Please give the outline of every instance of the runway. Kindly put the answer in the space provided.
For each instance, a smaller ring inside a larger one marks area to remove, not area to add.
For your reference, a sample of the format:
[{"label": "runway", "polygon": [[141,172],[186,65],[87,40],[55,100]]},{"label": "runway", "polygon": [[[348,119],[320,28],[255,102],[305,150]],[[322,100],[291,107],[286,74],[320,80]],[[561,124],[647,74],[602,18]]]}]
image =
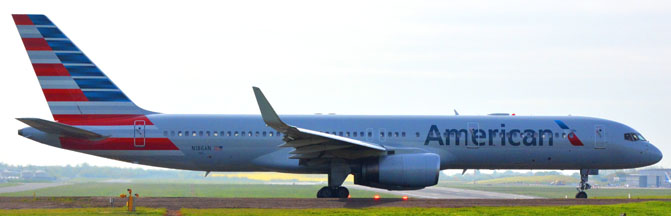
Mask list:
[{"label": "runway", "polygon": [[347,185],[346,187],[354,189],[371,191],[379,193],[393,194],[395,195],[404,196],[404,195],[415,198],[430,199],[540,199],[537,197],[522,195],[493,192],[474,190],[440,187],[439,186],[429,187],[420,190],[398,191],[391,191],[363,186],[357,185]]},{"label": "runway", "polygon": [[8,193],[26,191],[31,190],[35,190],[44,188],[62,186],[72,184],[70,183],[64,183],[61,182],[57,183],[23,183],[19,185],[13,186],[4,187],[0,187],[0,193]]},{"label": "runway", "polygon": [[[580,205],[599,205],[649,201],[663,201],[670,202],[671,199],[411,199],[407,200],[397,199],[385,199],[375,200],[371,198],[360,198],[344,199],[330,198],[326,199],[308,198],[211,198],[155,197],[141,197],[136,200],[136,206],[156,208],[165,208],[171,210],[178,210],[182,208],[272,208],[293,209],[316,208],[356,208],[379,207],[427,207],[444,208],[486,206],[557,206]],[[0,209],[62,208],[105,207],[123,207],[126,200],[121,198],[99,197],[39,197],[35,200],[31,197],[0,197]],[[111,204],[110,199],[114,200]]]}]

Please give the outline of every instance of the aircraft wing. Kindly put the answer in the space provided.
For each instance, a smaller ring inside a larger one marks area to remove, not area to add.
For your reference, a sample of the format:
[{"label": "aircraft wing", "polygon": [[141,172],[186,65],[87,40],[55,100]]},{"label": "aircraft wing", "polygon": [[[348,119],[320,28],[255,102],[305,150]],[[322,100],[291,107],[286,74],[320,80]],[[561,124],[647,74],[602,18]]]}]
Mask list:
[{"label": "aircraft wing", "polygon": [[18,118],[16,119],[36,129],[46,133],[58,135],[78,138],[89,139],[93,140],[105,138],[106,137],[97,133],[79,128],[64,124],[50,121],[37,118]]},{"label": "aircraft wing", "polygon": [[264,121],[267,125],[285,135],[284,139],[285,143],[279,146],[284,147],[292,147],[296,149],[290,153],[294,155],[289,158],[296,159],[325,159],[332,158],[355,159],[383,154],[387,149],[381,145],[349,138],[288,125],[281,120],[259,88],[253,87],[254,92]]}]

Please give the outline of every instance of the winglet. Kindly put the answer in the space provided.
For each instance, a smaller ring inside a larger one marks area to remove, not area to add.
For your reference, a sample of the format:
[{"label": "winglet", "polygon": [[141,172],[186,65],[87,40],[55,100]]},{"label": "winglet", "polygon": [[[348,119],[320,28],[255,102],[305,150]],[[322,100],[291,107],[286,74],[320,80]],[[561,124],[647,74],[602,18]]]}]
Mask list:
[{"label": "winglet", "polygon": [[281,120],[268,101],[262,92],[258,87],[252,87],[263,119],[266,124],[274,129],[284,133],[290,126],[281,121]]}]

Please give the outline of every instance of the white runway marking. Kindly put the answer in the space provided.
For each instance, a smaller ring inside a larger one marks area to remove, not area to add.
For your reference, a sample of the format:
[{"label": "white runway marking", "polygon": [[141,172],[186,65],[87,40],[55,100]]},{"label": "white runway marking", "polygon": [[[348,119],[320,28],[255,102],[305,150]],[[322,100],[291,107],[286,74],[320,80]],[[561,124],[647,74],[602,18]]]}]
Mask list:
[{"label": "white runway marking", "polygon": [[354,189],[371,191],[375,192],[391,194],[402,196],[405,195],[411,197],[429,199],[538,199],[539,197],[528,196],[524,195],[502,193],[473,190],[442,187],[437,186],[429,187],[420,190],[398,191],[389,191],[384,189],[380,189],[357,185],[347,185],[346,187]]},{"label": "white runway marking", "polygon": [[0,193],[8,193],[26,191],[40,189],[44,188],[62,186],[72,184],[70,183],[66,183],[61,182],[57,183],[23,183],[20,185],[4,187],[0,187]]}]

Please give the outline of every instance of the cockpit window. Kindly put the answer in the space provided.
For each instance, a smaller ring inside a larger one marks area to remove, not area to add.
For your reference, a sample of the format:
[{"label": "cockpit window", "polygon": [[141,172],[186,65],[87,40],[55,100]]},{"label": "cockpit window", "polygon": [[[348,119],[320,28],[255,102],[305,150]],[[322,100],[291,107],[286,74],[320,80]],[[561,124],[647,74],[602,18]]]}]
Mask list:
[{"label": "cockpit window", "polygon": [[646,141],[646,140],[641,134],[635,133],[628,133],[624,134],[624,139],[630,141]]}]

